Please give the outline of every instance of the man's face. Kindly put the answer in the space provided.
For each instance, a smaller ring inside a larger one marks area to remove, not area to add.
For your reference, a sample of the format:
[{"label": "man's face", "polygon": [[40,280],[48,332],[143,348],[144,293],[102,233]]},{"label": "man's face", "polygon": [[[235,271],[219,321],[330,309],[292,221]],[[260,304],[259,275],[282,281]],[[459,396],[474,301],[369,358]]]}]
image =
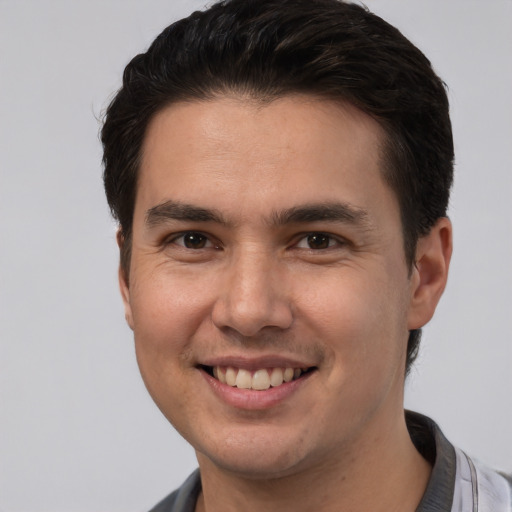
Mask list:
[{"label": "man's face", "polygon": [[253,477],[289,474],[368,447],[394,425],[401,414],[406,347],[410,325],[412,286],[404,256],[399,209],[395,195],[383,181],[379,151],[384,136],[376,122],[355,108],[304,97],[287,97],[263,106],[237,98],[221,98],[211,101],[174,104],[159,113],[150,124],[145,141],[134,216],[132,257],[128,284],[120,276],[128,323],[134,329],[137,358],[145,384],[164,415],[195,448],[200,461]]}]

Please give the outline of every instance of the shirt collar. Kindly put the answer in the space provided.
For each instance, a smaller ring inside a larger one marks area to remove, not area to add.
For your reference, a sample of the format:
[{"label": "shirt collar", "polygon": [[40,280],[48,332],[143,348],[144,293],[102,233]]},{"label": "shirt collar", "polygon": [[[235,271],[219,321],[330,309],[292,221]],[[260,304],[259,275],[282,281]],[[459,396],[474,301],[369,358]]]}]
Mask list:
[{"label": "shirt collar", "polygon": [[442,433],[436,423],[429,418],[418,413],[406,411],[406,422],[413,443],[422,456],[433,465],[430,480],[416,512],[444,512],[451,510],[454,494],[456,470],[456,456],[455,449]]}]

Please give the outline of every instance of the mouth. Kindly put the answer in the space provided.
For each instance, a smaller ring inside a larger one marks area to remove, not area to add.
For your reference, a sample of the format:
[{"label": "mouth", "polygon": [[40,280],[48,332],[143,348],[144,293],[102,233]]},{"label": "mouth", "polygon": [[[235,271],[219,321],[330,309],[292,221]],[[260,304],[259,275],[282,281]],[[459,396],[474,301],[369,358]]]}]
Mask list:
[{"label": "mouth", "polygon": [[298,380],[315,371],[317,367],[306,367],[302,368],[286,367],[262,368],[254,370],[249,370],[242,368],[238,368],[231,366],[212,366],[200,365],[200,369],[221,383],[234,388],[262,391],[281,386],[287,383]]}]

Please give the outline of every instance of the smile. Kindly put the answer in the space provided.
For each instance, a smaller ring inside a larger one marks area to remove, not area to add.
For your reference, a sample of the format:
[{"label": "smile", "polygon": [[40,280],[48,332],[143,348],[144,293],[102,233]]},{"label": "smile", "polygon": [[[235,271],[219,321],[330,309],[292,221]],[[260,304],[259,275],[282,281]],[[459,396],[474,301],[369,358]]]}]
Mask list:
[{"label": "smile", "polygon": [[301,378],[305,374],[314,370],[314,367],[308,368],[294,368],[290,367],[280,368],[263,368],[252,371],[242,368],[215,366],[202,366],[202,369],[214,378],[222,383],[235,388],[251,390],[264,391],[270,388],[274,388]]}]

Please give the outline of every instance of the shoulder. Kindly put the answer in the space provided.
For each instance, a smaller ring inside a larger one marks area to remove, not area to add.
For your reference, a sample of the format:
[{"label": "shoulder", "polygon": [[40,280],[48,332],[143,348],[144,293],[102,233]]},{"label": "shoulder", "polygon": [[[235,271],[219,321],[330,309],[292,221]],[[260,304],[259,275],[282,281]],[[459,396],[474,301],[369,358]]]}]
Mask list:
[{"label": "shoulder", "polygon": [[454,446],[448,441],[434,421],[427,417],[407,410],[406,415],[407,426],[413,442],[418,450],[432,465],[431,477],[417,512],[428,512],[442,510],[454,512],[478,511],[485,512],[512,512],[512,475],[508,475],[492,469],[470,457],[462,450]]},{"label": "shoulder", "polygon": [[197,470],[192,473],[182,485],[161,501],[149,511],[152,512],[194,512],[197,499],[201,490],[201,484],[199,470]]},{"label": "shoulder", "polygon": [[470,470],[473,486],[472,490],[475,500],[478,504],[480,510],[490,510],[498,512],[512,512],[512,475],[503,473],[490,468],[483,464],[466,456]]},{"label": "shoulder", "polygon": [[148,512],[173,512],[176,499],[179,490],[176,490],[162,500]]}]

